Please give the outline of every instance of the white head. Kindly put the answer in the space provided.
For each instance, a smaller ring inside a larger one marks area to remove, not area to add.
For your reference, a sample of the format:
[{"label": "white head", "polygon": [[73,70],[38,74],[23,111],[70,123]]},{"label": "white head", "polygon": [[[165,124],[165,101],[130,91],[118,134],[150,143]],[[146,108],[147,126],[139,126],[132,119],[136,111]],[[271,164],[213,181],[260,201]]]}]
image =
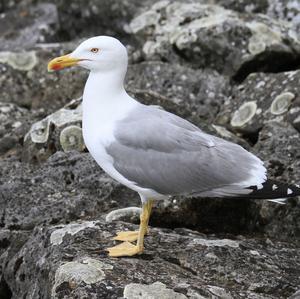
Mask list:
[{"label": "white head", "polygon": [[120,41],[115,38],[107,36],[98,36],[87,39],[83,42],[70,54],[55,58],[49,62],[48,67],[48,71],[53,71],[76,65],[83,67],[90,70],[92,72],[102,72],[100,73],[115,71],[119,71],[125,74],[127,69],[127,64],[128,60],[127,51],[124,45]]}]

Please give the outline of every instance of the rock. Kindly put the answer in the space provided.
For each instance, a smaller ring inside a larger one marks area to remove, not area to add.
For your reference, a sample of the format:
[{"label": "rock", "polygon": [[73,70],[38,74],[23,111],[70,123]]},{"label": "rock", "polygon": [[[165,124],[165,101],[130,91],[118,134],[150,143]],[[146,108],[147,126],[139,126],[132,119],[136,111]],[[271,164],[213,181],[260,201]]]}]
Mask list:
[{"label": "rock", "polygon": [[133,205],[139,206],[140,202],[138,195],[122,186],[105,175],[100,168],[88,153],[80,153],[73,151],[68,153],[57,152],[39,167],[35,167],[27,163],[23,163],[14,157],[1,161],[0,208],[0,227],[12,229],[30,230],[39,225],[60,224],[65,224],[78,219],[96,219],[106,214],[113,209],[127,207]]},{"label": "rock", "polygon": [[247,13],[266,13],[269,6],[269,1],[267,0],[237,0],[239,1],[233,0],[214,0],[215,3],[227,9],[229,9],[242,13],[246,12]]},{"label": "rock", "polygon": [[295,299],[299,298],[300,294],[300,290],[299,290],[297,291],[293,294],[293,295],[288,298],[290,299]]},{"label": "rock", "polygon": [[117,0],[81,0],[68,4],[62,0],[52,1],[57,5],[59,17],[60,20],[64,20],[61,23],[61,29],[64,39],[76,39],[83,36],[84,37],[94,35],[111,35],[121,37],[127,37],[126,29],[129,22],[140,9],[148,4],[154,2],[150,0],[141,1],[137,0],[126,0],[121,2]]},{"label": "rock", "polygon": [[[238,240],[239,246],[206,246],[210,242],[218,243],[218,238],[206,236],[192,231],[183,229],[175,233],[171,230],[151,228],[150,233],[146,238],[146,252],[136,258],[126,258],[114,259],[108,258],[104,249],[114,243],[110,239],[118,231],[126,229],[132,230],[136,227],[130,224],[112,223],[106,224],[99,220],[94,227],[87,227],[73,235],[68,234],[63,239],[62,243],[55,245],[50,243],[51,234],[58,228],[52,226],[41,228],[36,228],[22,247],[17,253],[12,253],[14,243],[10,244],[8,254],[0,257],[4,279],[15,298],[29,297],[34,298],[48,298],[52,292],[54,298],[140,298],[262,298],[286,298],[296,292],[298,288],[299,266],[299,252],[296,245],[291,242],[287,243],[277,242],[273,243],[259,238],[247,238],[240,236]],[[216,256],[218,259],[205,259],[208,254]],[[258,254],[251,254],[254,247]]]},{"label": "rock", "polygon": [[50,238],[50,240],[51,244],[56,245],[62,244],[63,238],[66,234],[70,234],[73,235],[82,230],[88,227],[93,228],[91,227],[95,227],[95,222],[93,221],[86,221],[82,223],[71,223],[64,226],[63,227],[59,226],[58,225],[58,229],[52,232]]},{"label": "rock", "polygon": [[22,140],[25,134],[28,129],[30,124],[30,120],[36,117],[34,114],[30,114],[28,110],[17,106],[17,105],[6,103],[0,102],[0,156],[14,152],[16,155],[16,150],[21,148]]},{"label": "rock", "polygon": [[139,221],[140,216],[141,212],[141,208],[135,207],[129,207],[127,208],[126,208],[114,210],[110,212],[106,215],[105,220],[108,222],[117,221],[115,220],[133,223],[138,223]]},{"label": "rock", "polygon": [[272,1],[269,1],[269,6],[267,12],[267,14],[275,19],[281,19],[289,22],[294,26],[295,26],[296,30],[299,30],[300,24],[300,5],[298,1],[290,0],[276,0]]},{"label": "rock", "polygon": [[[0,19],[1,36],[0,41],[0,50],[3,51],[23,51],[36,45],[36,43],[43,43],[51,40],[51,39],[56,33],[59,28],[58,16],[56,6],[50,3],[42,3],[35,6],[22,6],[16,9],[5,12]],[[13,60],[13,57],[9,58]]]},{"label": "rock", "polygon": [[25,149],[23,156],[24,160],[29,161],[35,160],[40,162],[45,160],[55,152],[62,149],[66,151],[74,150],[83,151],[85,147],[82,135],[81,125],[82,117],[82,108],[80,102],[80,98],[76,101],[76,108],[72,110],[73,102],[66,107],[59,110],[40,121],[33,124],[31,128],[24,138]]},{"label": "rock", "polygon": [[85,70],[79,68],[73,69],[67,69],[62,73],[48,73],[47,68],[47,64],[50,59],[68,52],[74,49],[74,44],[46,44],[27,51],[11,51],[0,52],[0,77],[1,101],[8,103],[13,103],[25,108],[32,110],[39,110],[44,117],[65,105],[73,98],[77,98],[81,96],[87,74]]},{"label": "rock", "polygon": [[300,73],[299,71],[292,71],[275,74],[254,73],[249,76],[243,83],[234,87],[232,95],[228,100],[224,102],[224,106],[216,118],[216,123],[227,127],[232,131],[239,132],[246,136],[253,134],[257,134],[269,121],[284,122],[288,121],[300,132],[297,118],[300,117],[300,99],[297,92]]},{"label": "rock", "polygon": [[126,285],[124,289],[124,298],[129,299],[150,299],[154,298],[169,299],[184,299],[188,298],[184,295],[176,292],[170,289],[167,289],[165,284],[159,282],[155,282],[154,284],[148,285],[133,283]]},{"label": "rock", "polygon": [[[262,70],[271,71],[287,69],[287,65],[298,64],[300,52],[300,43],[296,33],[288,23],[276,21],[266,16],[251,14],[240,14],[217,5],[200,4],[195,2],[187,3],[164,1],[160,1],[131,21],[130,26],[133,33],[138,35],[143,48],[143,52],[146,59],[158,59],[164,61],[185,63],[194,68],[202,68],[209,67],[240,80],[246,77],[250,72]],[[272,63],[268,62],[272,59]]]},{"label": "rock", "polygon": [[[299,184],[300,170],[300,154],[299,150],[300,144],[299,133],[290,125],[285,123],[270,122],[263,128],[259,135],[259,139],[254,148],[255,150],[264,161],[269,172],[270,178],[275,178],[280,181]],[[262,203],[261,212],[260,211],[261,217],[260,221],[265,224],[264,230],[270,237],[279,237],[282,239],[294,238],[299,240],[300,234],[300,211],[299,213],[300,200],[296,198],[289,200],[279,208],[278,205],[266,202]]]},{"label": "rock", "polygon": [[88,285],[94,284],[102,281],[105,277],[103,270],[104,269],[112,270],[114,267],[106,265],[96,259],[86,258],[80,261],[76,261],[68,262],[60,266],[57,270],[55,274],[55,283],[52,290],[52,297],[57,299],[56,293],[57,289],[62,285],[66,283],[73,289],[80,285],[83,282]]},{"label": "rock", "polygon": [[[151,62],[142,62],[144,63],[134,64],[129,67],[128,73],[126,78],[128,90],[139,90],[148,92],[150,91],[162,95],[172,102],[178,105],[176,113],[183,115],[183,111],[187,110],[197,123],[205,121],[213,122],[220,108],[230,93],[231,87],[228,78],[220,75],[215,71],[207,70],[196,70],[173,63]],[[168,107],[164,107],[169,111]]]}]

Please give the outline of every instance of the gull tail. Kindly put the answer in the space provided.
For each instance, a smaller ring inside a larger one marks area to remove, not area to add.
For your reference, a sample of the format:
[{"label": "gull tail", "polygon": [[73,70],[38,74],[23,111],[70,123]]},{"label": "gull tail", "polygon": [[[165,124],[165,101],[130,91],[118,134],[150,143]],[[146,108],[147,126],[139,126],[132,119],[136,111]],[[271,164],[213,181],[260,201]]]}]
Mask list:
[{"label": "gull tail", "polygon": [[273,200],[278,203],[283,201],[279,200],[279,201],[275,199],[283,199],[291,197],[300,196],[300,186],[298,185],[293,185],[277,182],[272,180],[268,180],[258,186],[251,186],[246,189],[251,189],[252,191],[244,196],[244,197],[254,199],[268,199]]}]

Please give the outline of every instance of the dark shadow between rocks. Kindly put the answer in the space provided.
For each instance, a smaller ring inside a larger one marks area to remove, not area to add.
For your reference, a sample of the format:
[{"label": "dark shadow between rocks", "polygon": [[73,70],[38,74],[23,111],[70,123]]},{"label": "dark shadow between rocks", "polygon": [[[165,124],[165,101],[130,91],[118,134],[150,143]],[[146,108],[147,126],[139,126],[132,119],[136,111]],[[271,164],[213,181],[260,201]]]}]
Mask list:
[{"label": "dark shadow between rocks", "polygon": [[263,53],[257,56],[256,58],[244,63],[241,67],[236,73],[233,77],[233,80],[239,83],[245,80],[248,75],[252,73],[260,72],[271,73],[276,73],[296,70],[300,68],[300,56],[296,52],[293,56],[289,53],[280,52],[276,51],[271,51],[273,52]]},{"label": "dark shadow between rocks", "polygon": [[255,200],[240,199],[236,199],[198,198],[191,198],[187,199],[179,199],[178,203],[174,203],[174,201],[167,207],[162,208],[159,206],[163,203],[158,202],[150,221],[150,224],[154,226],[173,229],[185,227],[204,233],[231,234],[235,235],[244,234],[251,234],[259,231],[257,225],[259,221],[259,207]]},{"label": "dark shadow between rocks", "polygon": [[0,298],[3,299],[11,299],[12,297],[12,292],[8,285],[4,279],[3,276],[0,281]]}]

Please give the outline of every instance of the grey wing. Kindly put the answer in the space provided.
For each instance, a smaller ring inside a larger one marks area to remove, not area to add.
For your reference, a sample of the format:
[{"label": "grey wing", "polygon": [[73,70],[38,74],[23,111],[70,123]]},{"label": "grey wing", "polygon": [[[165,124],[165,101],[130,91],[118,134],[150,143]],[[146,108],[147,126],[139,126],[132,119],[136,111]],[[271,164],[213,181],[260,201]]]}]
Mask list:
[{"label": "grey wing", "polygon": [[126,119],[119,121],[114,133],[116,140],[106,148],[108,154],[112,156],[114,166],[119,173],[140,187],[152,189],[161,194],[167,195],[184,194],[188,195],[199,194],[207,196],[221,196],[248,193],[244,188],[262,183],[265,179],[265,169],[259,159],[239,146],[203,132],[197,127],[185,120],[168,112],[148,106],[141,105],[129,114]]}]

